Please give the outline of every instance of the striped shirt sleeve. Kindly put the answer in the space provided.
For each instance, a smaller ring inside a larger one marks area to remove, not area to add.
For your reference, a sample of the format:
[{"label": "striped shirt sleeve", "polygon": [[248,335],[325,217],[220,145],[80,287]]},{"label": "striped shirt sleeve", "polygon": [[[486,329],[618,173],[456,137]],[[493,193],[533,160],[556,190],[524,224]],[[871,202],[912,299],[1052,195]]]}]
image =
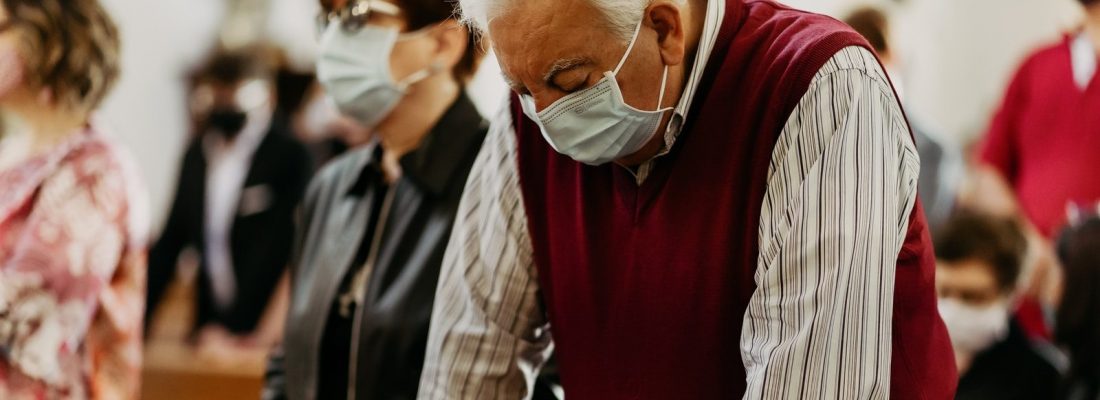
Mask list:
[{"label": "striped shirt sleeve", "polygon": [[874,56],[863,48],[851,47],[840,51],[821,69],[787,123],[773,153],[759,228],[760,255],[754,278],[757,286],[746,312],[740,345],[748,379],[747,399],[886,399],[889,394],[891,353],[891,320],[896,260],[903,243],[915,201],[920,162],[902,112],[889,83]]},{"label": "striped shirt sleeve", "polygon": [[493,124],[470,174],[441,271],[418,399],[524,399],[530,397],[533,383],[538,370],[551,352],[552,344],[545,315],[541,307],[532,247],[527,229],[527,220],[518,181],[515,134],[512,125],[509,101],[505,101]]}]

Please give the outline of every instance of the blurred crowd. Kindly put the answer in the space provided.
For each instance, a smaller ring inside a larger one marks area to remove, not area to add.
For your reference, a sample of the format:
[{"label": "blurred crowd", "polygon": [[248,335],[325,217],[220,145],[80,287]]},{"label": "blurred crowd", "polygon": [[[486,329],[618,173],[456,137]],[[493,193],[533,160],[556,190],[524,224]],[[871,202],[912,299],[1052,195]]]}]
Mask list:
[{"label": "blurred crowd", "polygon": [[[960,151],[935,141],[940,136],[926,132],[926,123],[910,115],[909,121],[923,161],[919,189],[935,238],[937,292],[940,312],[950,334],[960,377],[957,399],[1044,398],[1094,399],[1098,397],[1096,354],[1098,339],[1094,307],[1085,292],[1094,290],[1095,279],[1085,270],[1096,270],[1080,251],[1093,235],[1088,227],[1097,223],[1097,190],[1084,175],[1097,160],[1088,148],[1096,131],[1096,69],[1100,39],[1100,5],[1084,0],[1087,16],[1083,26],[1028,56],[1016,72],[986,132],[973,146]],[[864,7],[849,14],[844,21],[867,38],[879,54],[904,103],[906,97],[896,83],[905,79],[892,66],[889,18],[880,10]]]},{"label": "blurred crowd", "polygon": [[[417,398],[432,319],[452,227],[462,211],[463,193],[494,119],[478,110],[479,96],[505,97],[505,93],[474,93],[469,85],[483,64],[495,63],[482,36],[457,19],[454,2],[423,0],[319,0],[319,15],[299,15],[316,25],[317,63],[304,69],[271,42],[230,43],[223,38],[186,77],[187,143],[181,154],[156,157],[180,166],[169,208],[150,213],[141,172],[129,152],[93,117],[120,74],[120,35],[110,15],[94,0],[4,0],[0,14],[0,399],[127,399],[154,388],[141,388],[143,345],[176,341],[191,357],[215,364],[251,353],[262,357],[262,399]],[[952,346],[958,377],[957,399],[1100,399],[1100,181],[1093,174],[1100,161],[1100,2],[1083,0],[1081,25],[1022,59],[982,137],[963,147],[927,119],[911,114],[907,117],[921,162],[918,194],[935,249],[935,298]],[[871,45],[903,106],[908,104],[905,73],[888,8],[865,6],[838,16]],[[534,399],[557,399],[566,393],[553,358],[530,383]]]}]

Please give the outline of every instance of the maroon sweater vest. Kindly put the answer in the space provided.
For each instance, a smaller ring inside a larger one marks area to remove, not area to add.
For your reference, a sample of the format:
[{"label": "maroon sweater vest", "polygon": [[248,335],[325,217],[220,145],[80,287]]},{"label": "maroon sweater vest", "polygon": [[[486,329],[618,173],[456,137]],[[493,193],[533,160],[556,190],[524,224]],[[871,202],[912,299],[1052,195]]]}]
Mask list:
[{"label": "maroon sweater vest", "polygon": [[[563,385],[570,399],[698,399],[741,398],[747,381],[739,348],[743,317],[754,288],[753,274],[757,264],[759,219],[772,152],[782,128],[818,70],[839,50],[849,45],[867,46],[864,40],[841,23],[830,18],[796,11],[765,0],[727,0],[727,14],[683,133],[667,157],[660,158],[648,179],[640,187],[628,171],[615,165],[585,166],[555,152],[514,101],[520,179],[543,297],[551,323]],[[957,380],[948,338],[938,315],[933,288],[934,256],[920,205],[911,216],[909,233],[897,262],[893,330],[892,398],[943,399],[951,398]]]}]

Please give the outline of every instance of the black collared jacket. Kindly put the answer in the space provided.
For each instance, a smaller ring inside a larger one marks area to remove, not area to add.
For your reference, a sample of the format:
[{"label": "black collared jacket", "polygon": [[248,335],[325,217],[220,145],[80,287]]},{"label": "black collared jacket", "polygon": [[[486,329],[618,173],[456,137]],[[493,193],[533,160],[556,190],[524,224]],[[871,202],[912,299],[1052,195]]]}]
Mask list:
[{"label": "black collared jacket", "polygon": [[[324,331],[343,288],[359,266],[364,249],[371,244],[370,226],[381,229],[376,261],[367,282],[363,304],[354,311],[361,320],[357,337],[354,377],[355,399],[413,399],[416,395],[440,267],[467,177],[487,131],[487,124],[466,95],[462,94],[423,140],[419,148],[399,159],[403,176],[390,186],[382,182],[378,165],[381,151],[373,144],[341,157],[324,168],[312,182],[303,201],[298,242],[292,267],[292,291],[283,346],[272,355],[266,383],[264,399],[317,399],[322,373],[349,373],[321,366]],[[380,212],[379,205],[390,191],[393,197],[388,213]],[[388,214],[383,221],[378,214]]]}]

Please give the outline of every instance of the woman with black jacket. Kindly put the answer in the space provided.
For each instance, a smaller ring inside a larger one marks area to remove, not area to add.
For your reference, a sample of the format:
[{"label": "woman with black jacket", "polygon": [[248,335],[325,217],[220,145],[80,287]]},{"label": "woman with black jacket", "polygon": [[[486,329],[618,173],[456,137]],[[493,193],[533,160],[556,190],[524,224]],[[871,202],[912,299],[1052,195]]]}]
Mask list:
[{"label": "woman with black jacket", "polygon": [[303,201],[298,240],[292,262],[292,291],[284,341],[271,358],[264,399],[416,399],[439,272],[467,175],[481,147],[488,127],[464,90],[483,54],[476,37],[454,19],[454,4],[437,0],[327,0],[319,22],[320,48],[317,74],[326,92],[342,112],[374,131],[374,142],[333,161],[315,177]]}]

